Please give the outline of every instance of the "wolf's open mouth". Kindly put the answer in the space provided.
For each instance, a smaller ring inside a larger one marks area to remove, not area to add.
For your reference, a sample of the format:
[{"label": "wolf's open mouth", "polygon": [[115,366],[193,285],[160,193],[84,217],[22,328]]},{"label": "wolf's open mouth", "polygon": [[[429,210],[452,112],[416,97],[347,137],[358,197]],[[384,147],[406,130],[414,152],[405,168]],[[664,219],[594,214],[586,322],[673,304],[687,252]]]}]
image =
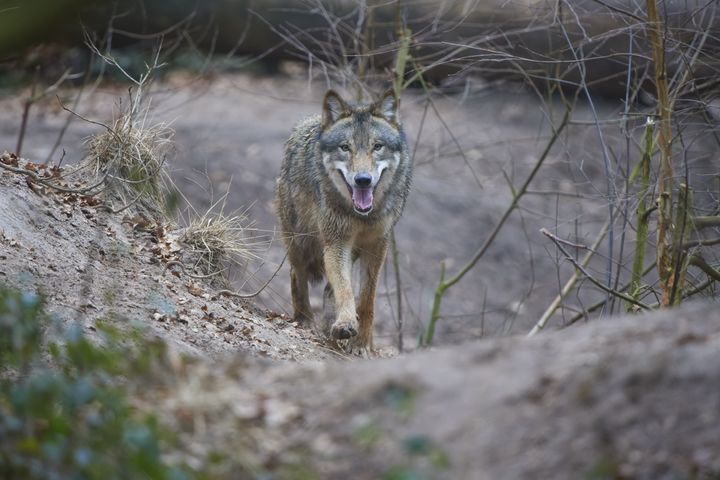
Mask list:
[{"label": "wolf's open mouth", "polygon": [[351,186],[345,178],[342,171],[338,170],[341,176],[345,182],[351,196],[355,211],[361,214],[367,214],[373,209],[373,199],[374,187],[360,188]]},{"label": "wolf's open mouth", "polygon": [[360,213],[369,213],[373,206],[373,194],[374,188],[371,187],[367,188],[363,188],[351,187],[351,193],[353,204],[356,210]]}]

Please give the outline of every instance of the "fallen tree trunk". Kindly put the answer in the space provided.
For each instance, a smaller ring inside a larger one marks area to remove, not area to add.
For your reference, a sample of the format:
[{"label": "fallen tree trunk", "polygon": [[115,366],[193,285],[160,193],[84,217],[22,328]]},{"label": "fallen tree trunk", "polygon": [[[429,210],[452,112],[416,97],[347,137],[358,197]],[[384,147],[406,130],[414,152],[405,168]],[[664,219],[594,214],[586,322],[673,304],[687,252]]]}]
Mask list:
[{"label": "fallen tree trunk", "polygon": [[[119,10],[114,2],[97,2],[88,6],[81,0],[66,0],[65,13],[76,15],[100,37],[112,28],[115,46],[152,42],[180,33],[208,52],[258,56],[274,61],[285,59],[320,62],[336,62],[365,53],[373,56],[372,65],[380,72],[392,66],[397,37],[396,33],[398,14],[413,34],[412,55],[425,72],[426,79],[436,82],[459,83],[468,75],[529,81],[541,86],[558,82],[571,88],[583,80],[597,92],[616,97],[624,96],[629,58],[632,63],[632,81],[653,93],[652,82],[646,80],[650,48],[645,32],[646,15],[631,2],[621,0],[568,2],[525,1],[509,2],[500,0],[433,2],[367,2],[367,8],[355,0],[309,1],[287,0],[215,0],[204,2],[185,0],[174,2],[171,9],[162,0],[145,0],[142,7]],[[68,19],[61,22],[36,13],[48,9],[47,0],[29,0],[0,18],[0,55],[20,51],[22,46],[48,40],[62,40],[77,45],[83,41],[79,22]],[[694,36],[706,31],[710,32],[703,47],[704,52],[693,73],[694,85],[701,85],[704,78],[712,78],[717,69],[718,35],[717,5],[697,0],[689,1],[667,1],[664,7],[671,40],[677,45],[691,45]],[[670,76],[686,62],[681,48],[673,48],[667,58]],[[366,44],[363,51],[352,46],[360,35]]]}]

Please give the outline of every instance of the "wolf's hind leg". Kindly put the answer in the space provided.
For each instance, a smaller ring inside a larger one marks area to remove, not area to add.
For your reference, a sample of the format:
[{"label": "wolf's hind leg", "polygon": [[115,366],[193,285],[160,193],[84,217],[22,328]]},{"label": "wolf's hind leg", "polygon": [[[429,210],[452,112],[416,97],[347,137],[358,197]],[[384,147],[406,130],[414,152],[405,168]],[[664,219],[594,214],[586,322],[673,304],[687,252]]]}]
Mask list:
[{"label": "wolf's hind leg", "polygon": [[299,325],[304,326],[312,324],[312,313],[309,300],[308,279],[307,273],[304,269],[291,266],[291,270],[290,274],[291,280],[291,291],[294,313],[294,319]]},{"label": "wolf's hind leg", "polygon": [[328,335],[332,325],[335,320],[336,310],[335,299],[332,287],[329,282],[327,282],[323,294],[323,303],[322,322],[320,326],[319,326],[323,334]]}]

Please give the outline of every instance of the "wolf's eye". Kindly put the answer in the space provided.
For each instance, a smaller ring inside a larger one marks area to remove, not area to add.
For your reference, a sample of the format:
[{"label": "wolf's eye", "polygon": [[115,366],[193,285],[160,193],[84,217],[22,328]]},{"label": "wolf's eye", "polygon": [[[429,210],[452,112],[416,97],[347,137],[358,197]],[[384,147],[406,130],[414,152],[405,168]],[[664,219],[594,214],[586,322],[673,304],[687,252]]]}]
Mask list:
[{"label": "wolf's eye", "polygon": [[350,146],[347,144],[342,144],[338,147],[344,152],[349,152],[350,150]]},{"label": "wolf's eye", "polygon": [[375,152],[380,151],[383,147],[384,145],[380,143],[375,143],[373,149]]}]

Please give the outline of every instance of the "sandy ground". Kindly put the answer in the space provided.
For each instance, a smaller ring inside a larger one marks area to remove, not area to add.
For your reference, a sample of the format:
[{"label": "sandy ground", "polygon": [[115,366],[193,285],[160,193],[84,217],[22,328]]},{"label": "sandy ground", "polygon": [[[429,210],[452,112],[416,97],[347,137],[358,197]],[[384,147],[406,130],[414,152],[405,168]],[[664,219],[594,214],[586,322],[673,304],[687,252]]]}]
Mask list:
[{"label": "sandy ground", "polygon": [[170,395],[159,400],[170,422],[193,418],[202,426],[188,430],[182,441],[199,457],[215,448],[238,452],[237,462],[252,473],[242,476],[243,467],[218,466],[218,478],[255,478],[262,471],[270,478],[306,479],[449,479],[472,480],[550,478],[560,480],[599,479],[667,480],[676,479],[713,479],[720,473],[720,431],[717,426],[720,409],[719,370],[720,329],[714,304],[685,305],[679,310],[596,322],[533,339],[518,337],[485,340],[392,359],[297,365],[260,365],[244,362],[193,366],[183,374]]},{"label": "sandy ground", "polygon": [[87,198],[52,193],[14,173],[0,172],[0,283],[42,291],[50,312],[66,324],[78,322],[91,337],[101,322],[141,326],[149,334],[170,343],[170,358],[156,386],[150,381],[136,407],[149,410],[178,435],[173,458],[196,467],[207,466],[215,479],[446,479],[477,480],[505,478],[522,479],[714,479],[720,473],[718,416],[720,411],[720,320],[715,303],[689,303],[676,310],[598,321],[530,339],[520,336],[488,339],[385,359],[343,361],[311,333],[298,329],[283,318],[248,304],[217,296],[216,285],[163,271],[172,232],[158,233],[155,225],[142,227],[131,218],[105,212]]},{"label": "sandy ground", "polygon": [[0,196],[3,207],[0,219],[0,282],[16,288],[38,291],[43,294],[48,310],[64,324],[79,323],[87,334],[93,337],[99,322],[109,322],[125,328],[135,326],[163,339],[180,352],[196,356],[212,356],[240,352],[273,358],[298,360],[323,358],[332,355],[322,342],[277,314],[257,308],[246,300],[218,295],[219,286],[187,277],[178,270],[166,269],[167,262],[176,259],[180,246],[172,231],[157,233],[157,224],[142,225],[133,215],[111,214],[97,208],[92,199],[72,194],[57,194],[39,185],[31,189],[23,176],[4,171],[0,172]]}]

